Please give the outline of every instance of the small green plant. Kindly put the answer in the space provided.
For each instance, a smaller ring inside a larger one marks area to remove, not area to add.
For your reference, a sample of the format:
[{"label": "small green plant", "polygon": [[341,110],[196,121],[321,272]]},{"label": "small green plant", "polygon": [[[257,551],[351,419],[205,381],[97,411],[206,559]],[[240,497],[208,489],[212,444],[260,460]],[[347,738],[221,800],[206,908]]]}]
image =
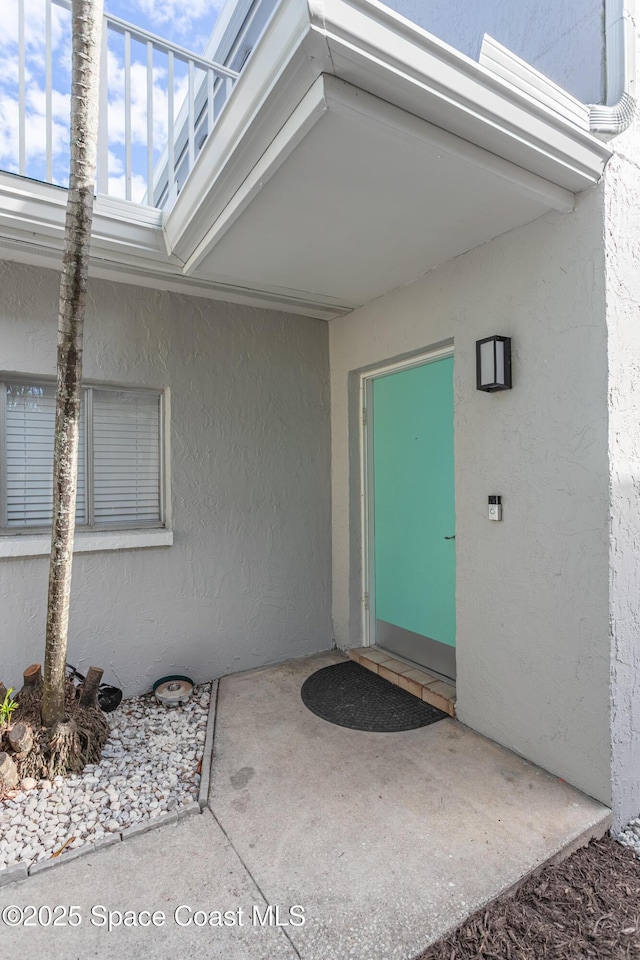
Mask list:
[{"label": "small green plant", "polygon": [[0,706],[0,729],[1,729],[9,725],[13,712],[18,708],[18,703],[12,699],[13,688],[9,688]]}]

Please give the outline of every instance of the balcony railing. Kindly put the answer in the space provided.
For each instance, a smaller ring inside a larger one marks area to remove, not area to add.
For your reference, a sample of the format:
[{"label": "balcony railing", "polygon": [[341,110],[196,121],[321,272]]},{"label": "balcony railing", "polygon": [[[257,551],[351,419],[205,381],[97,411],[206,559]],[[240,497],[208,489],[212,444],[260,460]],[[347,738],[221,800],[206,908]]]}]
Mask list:
[{"label": "balcony railing", "polygon": [[[101,79],[97,193],[160,207],[170,207],[189,173],[205,140],[211,133],[239,73],[109,14],[105,14],[101,58]],[[64,186],[68,183],[70,84],[71,0],[13,0],[17,20],[3,44],[5,55],[4,69],[0,70],[0,119],[6,130],[0,133],[0,168],[34,179]]]}]

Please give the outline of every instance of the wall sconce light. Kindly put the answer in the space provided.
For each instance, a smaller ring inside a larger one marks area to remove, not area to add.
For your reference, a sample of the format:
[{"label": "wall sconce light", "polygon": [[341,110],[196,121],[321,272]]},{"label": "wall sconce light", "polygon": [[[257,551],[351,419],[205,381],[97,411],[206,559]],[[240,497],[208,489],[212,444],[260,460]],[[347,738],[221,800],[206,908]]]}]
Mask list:
[{"label": "wall sconce light", "polygon": [[511,338],[495,335],[476,342],[477,389],[489,392],[495,392],[512,388],[511,367]]}]

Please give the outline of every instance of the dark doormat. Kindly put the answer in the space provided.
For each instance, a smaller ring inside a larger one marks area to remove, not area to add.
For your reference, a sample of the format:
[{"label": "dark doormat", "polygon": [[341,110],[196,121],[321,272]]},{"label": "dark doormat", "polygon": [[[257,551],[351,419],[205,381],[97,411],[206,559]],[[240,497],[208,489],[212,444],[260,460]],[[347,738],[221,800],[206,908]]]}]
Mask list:
[{"label": "dark doormat", "polygon": [[302,700],[309,710],[318,716],[334,724],[354,729],[376,732],[399,732],[426,726],[449,716],[351,660],[320,669],[306,680],[301,689]]}]

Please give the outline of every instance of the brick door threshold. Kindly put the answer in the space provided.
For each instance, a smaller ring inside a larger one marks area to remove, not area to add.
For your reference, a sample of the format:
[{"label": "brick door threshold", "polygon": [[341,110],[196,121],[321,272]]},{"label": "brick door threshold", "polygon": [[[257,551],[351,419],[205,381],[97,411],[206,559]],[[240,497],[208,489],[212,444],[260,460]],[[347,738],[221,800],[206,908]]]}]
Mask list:
[{"label": "brick door threshold", "polygon": [[349,649],[348,656],[357,663],[397,685],[455,718],[456,686],[443,681],[423,670],[394,658],[390,654],[376,646]]}]

